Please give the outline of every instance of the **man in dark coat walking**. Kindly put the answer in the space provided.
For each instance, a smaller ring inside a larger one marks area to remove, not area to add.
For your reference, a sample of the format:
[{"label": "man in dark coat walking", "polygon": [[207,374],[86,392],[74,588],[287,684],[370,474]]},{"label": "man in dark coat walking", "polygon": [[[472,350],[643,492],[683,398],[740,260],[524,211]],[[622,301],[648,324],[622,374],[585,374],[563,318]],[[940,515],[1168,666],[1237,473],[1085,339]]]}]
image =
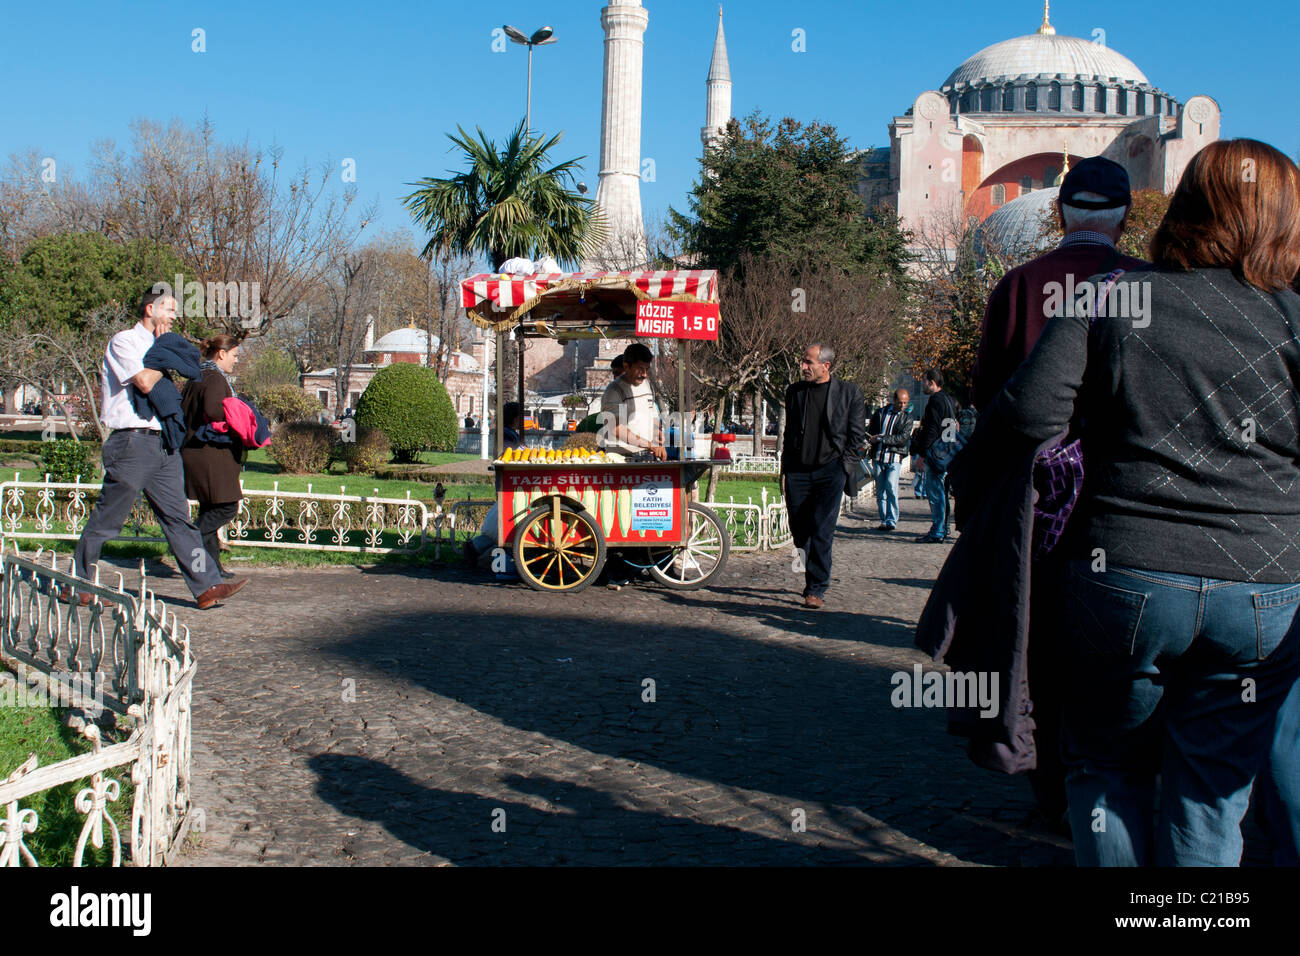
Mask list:
[{"label": "man in dark coat walking", "polygon": [[914,450],[918,456],[918,469],[925,474],[925,492],[931,508],[932,522],[930,530],[915,540],[921,543],[945,543],[952,518],[948,503],[948,489],[946,468],[940,469],[929,455],[931,448],[940,442],[947,443],[953,441],[958,431],[958,408],[956,403],[944,389],[944,375],[937,368],[928,368],[922,373],[921,386],[928,399],[914,445]]},{"label": "man in dark coat walking", "polygon": [[[1061,308],[1071,289],[1086,287],[1091,276],[1146,266],[1143,261],[1121,254],[1116,246],[1124,231],[1131,202],[1130,181],[1124,167],[1104,157],[1089,157],[1077,163],[1062,179],[1056,209],[1064,236],[1057,248],[1009,272],[992,291],[986,311],[971,393],[976,408],[985,412],[1022,362],[1029,356],[1048,321]],[[1066,809],[1065,768],[1060,749],[1061,663],[1056,652],[1055,622],[1063,598],[1060,591],[1064,570],[1061,556],[1067,549],[1061,549],[1035,562],[1024,583],[1029,593],[1029,633],[1039,640],[1026,640],[1028,686],[1032,689],[1037,761],[1029,776],[1040,812],[1052,828],[1062,829]],[[1034,627],[1035,620],[1051,623]]]},{"label": "man in dark coat walking", "polygon": [[781,464],[781,474],[795,547],[803,556],[805,576],[804,606],[813,609],[821,607],[830,581],[832,540],[845,488],[856,491],[859,464],[866,435],[865,403],[859,387],[829,374],[835,354],[831,346],[819,343],[807,347],[801,365],[803,381],[792,384],[785,395],[786,421]]},{"label": "man in dark coat walking", "polygon": [[1131,198],[1128,175],[1122,166],[1102,157],[1089,157],[1077,163],[1062,179],[1056,208],[1064,236],[1057,248],[1007,273],[994,289],[987,304],[982,333],[972,378],[971,400],[979,411],[984,412],[1033,348],[1056,303],[1069,288],[1083,285],[1089,277],[1115,268],[1132,269],[1146,264],[1119,252],[1116,245],[1124,231]]}]

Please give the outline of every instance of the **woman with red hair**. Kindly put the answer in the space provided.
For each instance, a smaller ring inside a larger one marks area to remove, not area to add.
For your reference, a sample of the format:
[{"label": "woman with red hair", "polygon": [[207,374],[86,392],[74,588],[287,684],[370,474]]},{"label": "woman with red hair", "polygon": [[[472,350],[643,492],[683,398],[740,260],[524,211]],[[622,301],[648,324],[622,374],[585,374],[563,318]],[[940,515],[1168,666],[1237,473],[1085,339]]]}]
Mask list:
[{"label": "woman with red hair", "polygon": [[1007,439],[1046,442],[1075,422],[1082,443],[1086,478],[1065,542],[1070,562],[1059,634],[1067,670],[1063,718],[1071,828],[1080,865],[1237,865],[1242,849],[1241,827],[1254,781],[1268,758],[1284,703],[1300,672],[1300,298],[1291,287],[1300,269],[1300,171],[1286,156],[1262,142],[1243,139],[1212,143],[1192,157],[1151,245],[1152,267],[1095,277],[1079,285],[1084,298],[1049,321],[1033,352],[991,406],[985,427]]}]

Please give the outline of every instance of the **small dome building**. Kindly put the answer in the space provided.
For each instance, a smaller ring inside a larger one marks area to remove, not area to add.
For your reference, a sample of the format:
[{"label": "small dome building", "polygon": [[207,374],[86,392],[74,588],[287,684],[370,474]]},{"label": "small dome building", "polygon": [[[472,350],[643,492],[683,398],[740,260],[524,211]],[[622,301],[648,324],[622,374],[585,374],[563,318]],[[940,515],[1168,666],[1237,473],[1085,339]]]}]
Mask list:
[{"label": "small dome building", "polygon": [[[416,327],[398,328],[374,340],[373,324],[368,327],[357,359],[344,373],[335,367],[304,373],[300,380],[304,391],[320,400],[331,417],[338,417],[348,408],[355,408],[360,396],[379,369],[395,363],[427,364],[431,354],[437,362],[440,348],[440,338]],[[445,375],[443,379],[459,417],[482,415],[483,363],[486,341],[480,330],[475,330],[467,351],[452,349],[446,357]],[[345,380],[341,402],[339,384]]]},{"label": "small dome building", "polygon": [[1051,244],[1044,227],[1055,219],[1059,186],[1052,186],[1017,197],[996,209],[982,222],[976,233],[976,253],[982,257],[989,252],[1015,257],[1039,254],[1048,250]]}]

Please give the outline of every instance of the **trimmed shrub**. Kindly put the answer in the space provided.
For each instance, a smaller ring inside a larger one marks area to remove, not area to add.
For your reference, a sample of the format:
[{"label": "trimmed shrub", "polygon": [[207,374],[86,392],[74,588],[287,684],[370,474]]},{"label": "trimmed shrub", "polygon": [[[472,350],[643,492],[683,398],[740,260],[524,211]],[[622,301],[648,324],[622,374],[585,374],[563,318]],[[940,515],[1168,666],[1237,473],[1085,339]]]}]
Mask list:
[{"label": "trimmed shrub", "polygon": [[566,449],[586,449],[595,450],[599,448],[598,440],[595,434],[588,432],[580,433],[576,432],[567,436],[562,447]]},{"label": "trimmed shrub", "polygon": [[301,421],[311,419],[325,411],[318,399],[308,395],[295,385],[275,385],[261,391],[257,399],[257,407],[272,423]]},{"label": "trimmed shrub", "polygon": [[387,463],[391,452],[389,440],[385,433],[377,429],[369,428],[358,428],[354,442],[336,441],[333,459],[344,462],[349,473],[372,473]]},{"label": "trimmed shrub", "polygon": [[398,462],[415,462],[422,451],[454,451],[459,437],[459,419],[447,391],[433,370],[413,363],[396,363],[380,370],[371,381],[358,402],[355,417],[358,427],[378,429],[387,435],[394,460]]},{"label": "trimmed shrub", "polygon": [[240,368],[238,378],[240,389],[252,397],[258,404],[260,409],[262,395],[269,390],[278,386],[297,387],[300,380],[299,370],[296,363],[288,353],[282,349],[265,348]]},{"label": "trimmed shrub", "polygon": [[99,446],[93,446],[67,438],[42,443],[41,454],[41,462],[44,470],[53,482],[74,482],[79,475],[83,482],[94,482],[98,476],[98,466],[94,456],[99,450]]},{"label": "trimmed shrub", "polygon": [[597,433],[600,428],[600,417],[599,413],[594,413],[582,419],[575,428],[575,433]]},{"label": "trimmed shrub", "polygon": [[331,426],[310,422],[287,422],[275,427],[268,450],[269,457],[280,465],[282,470],[290,473],[301,474],[320,472],[327,468],[331,457],[331,447],[337,437]]},{"label": "trimmed shrub", "polygon": [[[42,456],[50,443],[40,440],[30,440],[6,438],[0,440],[0,453],[7,453],[14,452],[26,455]],[[84,441],[80,444],[89,448],[92,454],[92,460],[100,458],[101,444],[96,441]]]}]

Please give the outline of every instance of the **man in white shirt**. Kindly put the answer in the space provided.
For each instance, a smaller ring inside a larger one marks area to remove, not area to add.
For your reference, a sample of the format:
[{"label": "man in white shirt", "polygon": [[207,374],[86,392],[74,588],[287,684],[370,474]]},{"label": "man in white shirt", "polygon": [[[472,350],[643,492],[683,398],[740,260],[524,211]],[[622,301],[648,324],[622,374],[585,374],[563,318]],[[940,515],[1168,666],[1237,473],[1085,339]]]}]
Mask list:
[{"label": "man in white shirt", "polygon": [[[102,422],[113,431],[103,444],[104,479],[100,496],[74,552],[75,573],[92,580],[104,543],[118,536],[141,491],[157,517],[180,570],[200,609],[205,609],[234,594],[247,583],[246,579],[223,583],[216,564],[210,560],[193,521],[185,494],[181,454],[163,449],[161,427],[155,417],[142,417],[133,404],[131,390],[148,394],[163,376],[163,372],[145,368],[142,361],[157,337],[170,331],[176,312],[176,300],[157,285],[143,295],[140,322],[110,339],[102,369]],[[88,592],[76,595],[79,605],[89,605],[93,598]],[[64,588],[60,596],[66,603],[74,600],[70,589]]]},{"label": "man in white shirt", "polygon": [[649,450],[657,460],[667,460],[667,451],[663,444],[659,414],[648,375],[654,357],[648,347],[640,343],[632,343],[624,352],[624,372],[608,385],[601,399],[602,425],[599,435],[604,448],[627,455],[637,455]]}]

